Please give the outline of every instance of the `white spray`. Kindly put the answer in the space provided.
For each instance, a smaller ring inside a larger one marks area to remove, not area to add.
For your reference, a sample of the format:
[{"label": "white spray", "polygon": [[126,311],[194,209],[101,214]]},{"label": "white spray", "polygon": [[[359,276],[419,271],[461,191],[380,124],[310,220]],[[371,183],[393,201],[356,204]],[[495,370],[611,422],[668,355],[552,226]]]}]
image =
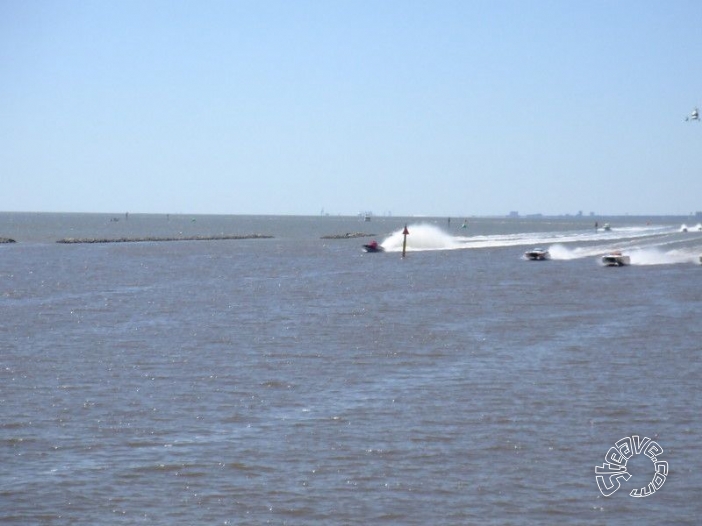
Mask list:
[{"label": "white spray", "polygon": [[[436,250],[449,250],[460,248],[453,237],[434,225],[424,223],[422,224],[409,224],[407,227],[409,234],[407,237],[407,251]],[[381,243],[382,247],[389,252],[401,252],[404,238],[402,228],[392,234]]]}]

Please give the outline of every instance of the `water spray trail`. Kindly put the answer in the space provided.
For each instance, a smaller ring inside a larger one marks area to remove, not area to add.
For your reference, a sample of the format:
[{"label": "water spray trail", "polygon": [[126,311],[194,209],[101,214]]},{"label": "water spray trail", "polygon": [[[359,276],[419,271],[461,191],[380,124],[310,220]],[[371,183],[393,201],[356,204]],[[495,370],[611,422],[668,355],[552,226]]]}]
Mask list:
[{"label": "water spray trail", "polygon": [[[407,236],[407,251],[450,250],[462,247],[457,245],[454,237],[434,225],[428,224],[411,224],[407,226],[409,233]],[[401,252],[404,237],[403,232],[404,229],[400,229],[392,234],[381,243],[382,247],[388,252]]]},{"label": "water spray trail", "polygon": [[[426,223],[408,224],[407,251],[418,251],[522,247],[528,248],[541,247],[548,249],[553,260],[573,260],[599,256],[615,250],[621,250],[629,254],[634,265],[649,265],[697,262],[702,254],[702,225],[693,228],[649,225],[617,228],[607,231],[589,229],[569,231],[522,232],[506,234],[463,236],[453,236],[435,225]],[[380,243],[386,252],[398,252],[402,250],[403,236],[403,229],[398,229]]]}]

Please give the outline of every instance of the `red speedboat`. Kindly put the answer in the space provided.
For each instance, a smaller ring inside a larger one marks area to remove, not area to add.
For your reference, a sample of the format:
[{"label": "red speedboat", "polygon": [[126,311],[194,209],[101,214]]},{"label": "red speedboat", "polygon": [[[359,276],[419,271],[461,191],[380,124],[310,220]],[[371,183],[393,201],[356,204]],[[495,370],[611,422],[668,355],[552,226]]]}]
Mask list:
[{"label": "red speedboat", "polygon": [[375,252],[383,252],[385,249],[374,240],[368,244],[364,244],[363,246],[363,250],[370,253]]}]

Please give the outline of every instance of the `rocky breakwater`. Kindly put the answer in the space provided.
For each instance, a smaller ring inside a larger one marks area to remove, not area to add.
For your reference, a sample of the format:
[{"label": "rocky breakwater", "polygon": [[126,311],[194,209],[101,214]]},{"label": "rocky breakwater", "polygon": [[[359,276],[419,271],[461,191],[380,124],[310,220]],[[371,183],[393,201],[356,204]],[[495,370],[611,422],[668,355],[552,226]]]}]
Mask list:
[{"label": "rocky breakwater", "polygon": [[321,237],[321,239],[350,239],[368,237],[375,237],[377,234],[372,234],[360,232],[353,233],[348,233],[332,235],[326,235]]},{"label": "rocky breakwater", "polygon": [[0,244],[6,244],[13,243],[17,242],[13,239],[9,238],[0,237]]},{"label": "rocky breakwater", "polygon": [[70,244],[112,243],[160,242],[187,241],[206,241],[229,240],[256,239],[270,239],[274,236],[258,234],[247,234],[245,235],[211,235],[193,236],[171,237],[133,237],[111,238],[64,238],[57,241],[57,243]]}]

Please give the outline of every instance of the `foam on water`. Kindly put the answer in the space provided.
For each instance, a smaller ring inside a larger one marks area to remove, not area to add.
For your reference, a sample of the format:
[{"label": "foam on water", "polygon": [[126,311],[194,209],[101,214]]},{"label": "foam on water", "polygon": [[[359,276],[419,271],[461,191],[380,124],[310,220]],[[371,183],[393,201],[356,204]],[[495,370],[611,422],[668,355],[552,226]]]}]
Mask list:
[{"label": "foam on water", "polygon": [[[657,265],[687,263],[699,263],[699,258],[702,253],[702,237],[695,235],[698,231],[702,231],[702,224],[689,229],[684,225],[679,228],[668,226],[653,225],[620,227],[607,231],[590,229],[569,231],[525,232],[505,234],[465,236],[453,236],[435,225],[424,223],[408,224],[407,251],[417,251],[525,247],[525,248],[542,247],[549,251],[553,260],[573,260],[600,256],[606,253],[617,250],[623,251],[630,256],[632,265]],[[389,252],[398,252],[402,250],[403,240],[403,230],[395,231],[380,244]]]},{"label": "foam on water", "polygon": [[662,251],[654,247],[649,248],[644,248],[633,250],[629,253],[632,265],[661,265],[687,263],[695,263],[699,262],[699,256],[686,251],[680,250]]},{"label": "foam on water", "polygon": [[572,260],[592,256],[600,252],[598,248],[594,250],[591,246],[586,248],[580,247],[571,247],[561,244],[556,244],[549,247],[549,250],[552,260]]},{"label": "foam on water", "polygon": [[[434,225],[423,223],[418,224],[411,224],[407,226],[408,233],[406,247],[407,251],[446,250],[461,248],[457,243],[455,238]],[[403,230],[398,230],[392,234],[380,244],[387,252],[401,252],[404,239]]]},{"label": "foam on water", "polygon": [[457,242],[464,248],[496,248],[512,246],[542,246],[557,243],[587,243],[602,242],[605,247],[619,242],[649,237],[656,237],[676,232],[669,227],[637,226],[635,227],[627,227],[610,231],[592,230],[541,232],[533,232],[509,234],[486,236],[456,237]]},{"label": "foam on water", "polygon": [[572,260],[591,257],[596,257],[615,250],[621,250],[631,257],[631,265],[656,265],[686,263],[694,263],[699,262],[699,256],[696,249],[672,249],[666,250],[659,246],[654,245],[646,246],[631,246],[625,242],[617,246],[605,245],[593,245],[582,247],[557,244],[549,247],[549,251],[553,260]]}]

